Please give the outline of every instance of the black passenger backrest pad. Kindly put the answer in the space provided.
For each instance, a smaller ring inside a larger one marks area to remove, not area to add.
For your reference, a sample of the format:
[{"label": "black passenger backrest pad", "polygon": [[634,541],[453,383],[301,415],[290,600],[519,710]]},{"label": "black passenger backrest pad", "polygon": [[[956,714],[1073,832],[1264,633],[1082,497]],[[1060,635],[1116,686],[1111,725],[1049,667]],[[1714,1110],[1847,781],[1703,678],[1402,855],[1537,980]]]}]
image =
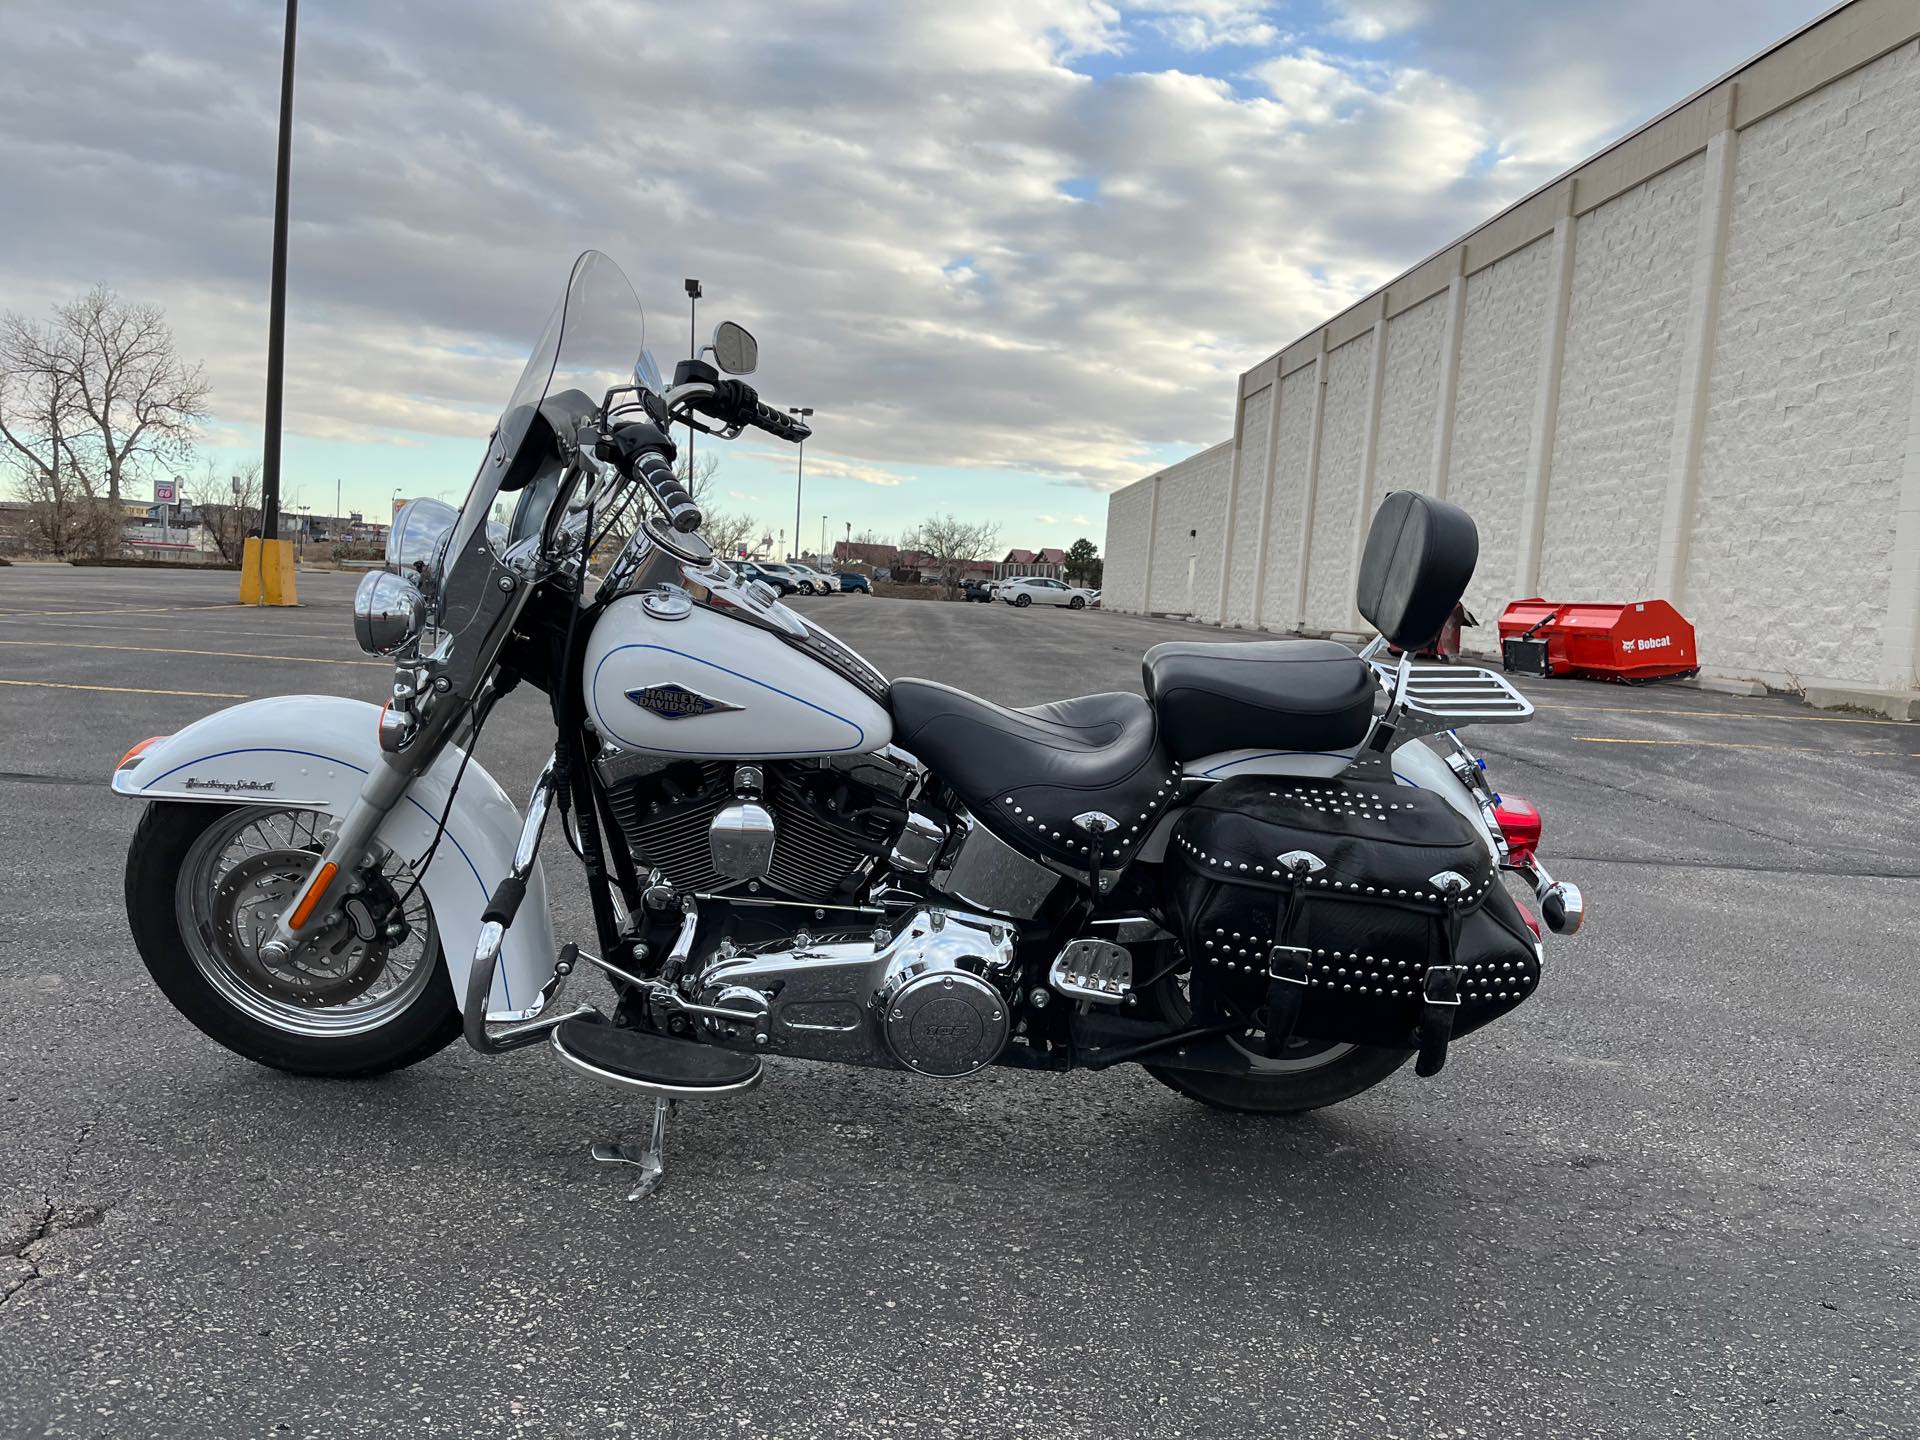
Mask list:
[{"label": "black passenger backrest pad", "polygon": [[1435,639],[1455,604],[1461,599],[1474,571],[1478,550],[1477,530],[1471,517],[1457,506],[1412,491],[1392,491],[1385,497],[1371,524],[1359,571],[1356,600],[1360,613],[1397,647],[1413,650]]}]

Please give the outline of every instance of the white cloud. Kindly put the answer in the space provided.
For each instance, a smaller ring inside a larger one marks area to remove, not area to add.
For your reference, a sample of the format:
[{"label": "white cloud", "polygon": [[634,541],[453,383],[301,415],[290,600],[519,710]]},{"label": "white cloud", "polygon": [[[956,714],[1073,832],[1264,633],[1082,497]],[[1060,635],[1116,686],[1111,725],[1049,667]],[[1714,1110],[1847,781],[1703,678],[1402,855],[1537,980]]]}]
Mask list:
[{"label": "white cloud", "polygon": [[1053,526],[1059,523],[1058,518],[1051,515],[1041,514],[1033,517],[1038,523],[1049,526]]},{"label": "white cloud", "polygon": [[[1269,7],[1249,0],[1155,0],[1121,10],[1100,0],[976,0],[959,7],[858,0],[821,10],[768,3],[703,8],[636,0],[543,10],[476,0],[337,0],[303,12],[295,153],[287,409],[295,433],[384,446],[465,437],[476,452],[578,250],[598,245],[625,265],[651,312],[650,337],[667,360],[685,343],[682,277],[705,280],[704,321],[735,315],[761,336],[763,395],[818,408],[807,470],[892,489],[932,468],[989,469],[1107,490],[1228,433],[1235,374],[1547,176],[1556,165],[1782,31],[1781,0],[1754,0],[1737,19],[1679,16],[1656,0],[1498,1],[1431,12],[1406,0],[1341,0],[1338,26],[1396,40],[1392,63],[1277,34]],[[8,13],[9,83],[0,89],[0,193],[7,197],[0,304],[29,311],[101,280],[165,305],[186,353],[207,362],[219,426],[258,433],[281,12],[252,0],[193,0],[163,8],[127,0],[15,0]],[[1166,23],[1176,45],[1258,44],[1270,51],[1240,76],[1124,72],[1128,27]]]},{"label": "white cloud", "polygon": [[1336,18],[1332,27],[1335,33],[1366,42],[1376,42],[1409,28],[1427,17],[1429,10],[1428,0],[1334,0]]},{"label": "white cloud", "polygon": [[1128,8],[1150,15],[1147,23],[1180,49],[1198,53],[1226,46],[1267,46],[1280,39],[1280,31],[1267,18],[1272,7],[1264,3],[1247,3],[1243,0],[1145,0]]},{"label": "white cloud", "polygon": [[817,457],[810,455],[806,459],[806,470],[809,475],[843,478],[878,487],[898,487],[911,478],[883,467],[846,460],[824,455]]}]

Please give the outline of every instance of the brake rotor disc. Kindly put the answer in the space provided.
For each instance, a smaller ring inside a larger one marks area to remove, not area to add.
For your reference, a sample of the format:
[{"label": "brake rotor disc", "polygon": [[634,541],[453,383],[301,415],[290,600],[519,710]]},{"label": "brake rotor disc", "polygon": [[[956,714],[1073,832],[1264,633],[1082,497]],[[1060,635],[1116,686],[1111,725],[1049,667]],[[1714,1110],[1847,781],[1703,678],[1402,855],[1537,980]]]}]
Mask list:
[{"label": "brake rotor disc", "polygon": [[256,854],[234,864],[213,887],[211,940],[232,972],[265,994],[304,1008],[323,1008],[344,1004],[365,992],[386,968],[388,946],[361,940],[343,917],[307,933],[286,959],[269,962],[261,957],[260,948],[272,935],[277,918],[293,900],[311,873],[315,857],[311,851],[279,849]]}]

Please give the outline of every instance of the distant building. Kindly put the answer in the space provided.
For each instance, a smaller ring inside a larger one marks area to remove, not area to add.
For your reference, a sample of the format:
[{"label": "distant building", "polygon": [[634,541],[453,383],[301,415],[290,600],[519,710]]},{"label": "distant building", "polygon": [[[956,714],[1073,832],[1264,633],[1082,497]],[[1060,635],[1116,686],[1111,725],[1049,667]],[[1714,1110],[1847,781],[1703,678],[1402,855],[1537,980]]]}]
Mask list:
[{"label": "distant building", "polygon": [[992,577],[996,580],[1029,576],[1057,579],[1063,579],[1065,574],[1066,554],[1060,547],[1047,547],[1039,550],[1013,549],[999,562],[991,567]]},{"label": "distant building", "polygon": [[833,544],[832,562],[835,569],[857,569],[869,572],[883,568],[892,568],[899,558],[900,552],[897,546],[885,543],[838,541]]}]

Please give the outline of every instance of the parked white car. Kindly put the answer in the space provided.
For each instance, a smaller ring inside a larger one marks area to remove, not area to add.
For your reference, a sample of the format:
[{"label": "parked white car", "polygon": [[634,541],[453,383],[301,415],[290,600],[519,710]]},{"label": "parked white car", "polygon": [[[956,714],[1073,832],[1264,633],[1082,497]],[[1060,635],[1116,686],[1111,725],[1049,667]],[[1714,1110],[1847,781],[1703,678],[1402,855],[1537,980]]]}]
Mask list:
[{"label": "parked white car", "polygon": [[1078,610],[1089,608],[1093,601],[1095,592],[1086,588],[1071,586],[1060,580],[1030,576],[1005,579],[998,583],[996,598],[1019,608],[1037,604],[1060,606]]},{"label": "parked white car", "polygon": [[787,562],[785,568],[794,578],[802,594],[816,593],[821,594],[835,593],[840,589],[837,578],[798,562]]}]

